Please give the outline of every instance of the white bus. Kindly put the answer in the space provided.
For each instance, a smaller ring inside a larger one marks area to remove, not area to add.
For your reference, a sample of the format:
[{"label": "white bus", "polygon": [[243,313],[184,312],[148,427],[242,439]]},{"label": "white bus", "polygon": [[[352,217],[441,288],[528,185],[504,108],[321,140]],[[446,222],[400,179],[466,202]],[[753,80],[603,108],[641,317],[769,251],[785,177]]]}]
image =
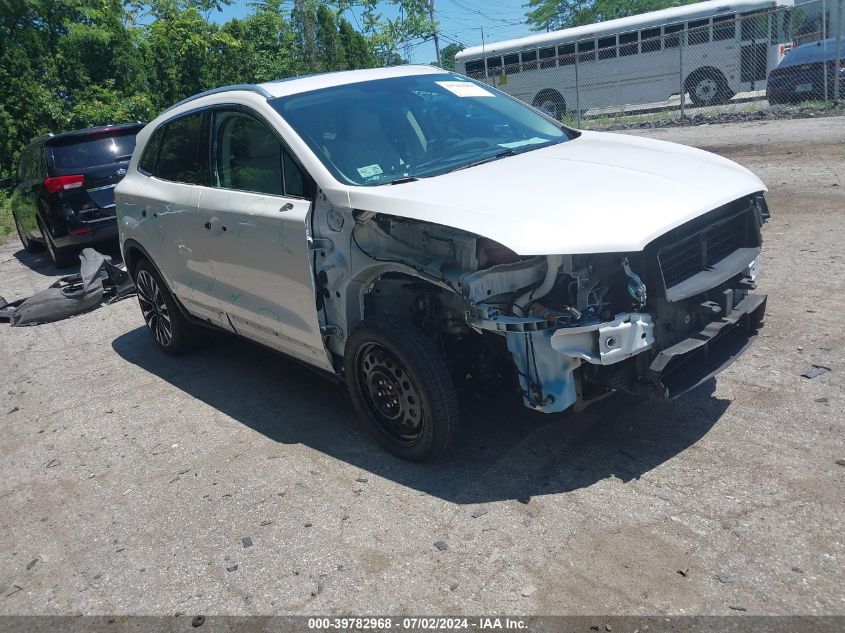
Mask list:
[{"label": "white bus", "polygon": [[456,71],[470,77],[482,80],[558,118],[570,110],[662,102],[674,94],[688,93],[693,104],[699,106],[725,103],[737,93],[765,89],[768,72],[776,66],[791,47],[791,0],[710,0],[693,4],[670,8],[614,20],[468,48],[456,55]]}]

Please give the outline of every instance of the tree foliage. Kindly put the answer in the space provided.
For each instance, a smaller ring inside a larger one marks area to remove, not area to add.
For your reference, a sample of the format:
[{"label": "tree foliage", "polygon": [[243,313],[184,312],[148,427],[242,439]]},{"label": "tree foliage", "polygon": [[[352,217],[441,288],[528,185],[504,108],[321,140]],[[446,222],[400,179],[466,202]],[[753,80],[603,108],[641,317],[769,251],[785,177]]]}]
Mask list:
[{"label": "tree foliage", "polygon": [[[151,118],[176,101],[206,89],[226,84],[268,81],[307,73],[370,67],[402,62],[399,51],[405,42],[426,39],[435,30],[423,0],[388,0],[398,17],[387,19],[378,11],[378,0],[337,0],[327,3],[312,0],[254,0],[249,16],[218,24],[211,18],[233,0],[0,0],[0,177],[13,173],[19,152],[32,138],[47,132]],[[363,21],[357,30],[346,17],[351,11]]]}]

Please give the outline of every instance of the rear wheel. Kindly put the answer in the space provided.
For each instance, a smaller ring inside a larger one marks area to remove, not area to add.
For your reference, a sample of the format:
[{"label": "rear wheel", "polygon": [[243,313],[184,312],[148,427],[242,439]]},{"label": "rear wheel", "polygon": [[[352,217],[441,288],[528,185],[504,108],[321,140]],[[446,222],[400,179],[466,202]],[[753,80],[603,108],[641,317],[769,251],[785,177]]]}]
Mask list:
[{"label": "rear wheel", "polygon": [[194,328],[183,315],[178,306],[175,299],[154,268],[147,260],[141,260],[135,268],[134,275],[138,299],[144,320],[155,341],[162,350],[170,354],[178,354],[186,351],[192,347],[196,339],[196,333]]},{"label": "rear wheel", "polygon": [[731,99],[733,95],[722,73],[716,70],[706,70],[698,72],[690,77],[687,82],[687,90],[694,105],[700,107],[723,104]]},{"label": "rear wheel", "polygon": [[403,459],[418,461],[434,458],[446,448],[458,420],[457,396],[446,364],[436,350],[432,341],[414,326],[401,320],[388,317],[376,317],[364,320],[353,332],[347,344],[345,364],[347,387],[358,412],[365,421],[376,440],[388,451]]},{"label": "rear wheel", "polygon": [[566,104],[564,98],[558,91],[551,89],[541,90],[535,98],[532,104],[535,108],[545,112],[559,121],[566,113]]},{"label": "rear wheel", "polygon": [[76,260],[76,253],[74,249],[66,247],[60,247],[56,246],[49,232],[44,224],[39,219],[39,226],[43,236],[45,244],[52,261],[57,268],[66,268],[72,265]]},{"label": "rear wheel", "polygon": [[22,228],[16,216],[13,214],[16,230],[22,245],[25,251],[31,253],[37,252],[42,247],[39,243],[29,238],[26,232]]}]

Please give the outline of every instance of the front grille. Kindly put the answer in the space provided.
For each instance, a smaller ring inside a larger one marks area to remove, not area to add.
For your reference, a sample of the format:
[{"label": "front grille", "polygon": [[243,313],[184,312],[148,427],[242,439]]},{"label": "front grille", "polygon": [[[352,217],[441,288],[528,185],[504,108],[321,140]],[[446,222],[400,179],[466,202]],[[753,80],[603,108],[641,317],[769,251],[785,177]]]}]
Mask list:
[{"label": "front grille", "polygon": [[664,284],[667,289],[677,285],[699,273],[710,269],[740,248],[758,246],[760,241],[753,236],[753,209],[749,208],[707,225],[669,244],[662,246],[658,252],[658,261],[663,277]]}]

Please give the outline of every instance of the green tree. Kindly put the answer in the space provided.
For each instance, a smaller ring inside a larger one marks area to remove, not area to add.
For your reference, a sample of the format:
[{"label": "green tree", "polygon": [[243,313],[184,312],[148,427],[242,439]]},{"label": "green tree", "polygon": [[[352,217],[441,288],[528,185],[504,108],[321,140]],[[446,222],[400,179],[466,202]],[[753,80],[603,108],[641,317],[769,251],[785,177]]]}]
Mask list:
[{"label": "green tree", "polygon": [[315,43],[318,62],[318,70],[324,72],[329,71],[342,70],[347,67],[343,42],[339,34],[336,15],[322,3],[317,9],[316,15]]},{"label": "green tree", "polygon": [[[453,71],[455,67],[455,56],[461,51],[465,49],[465,45],[458,43],[450,43],[441,50],[441,56],[442,68],[446,70]],[[432,61],[430,65],[437,65],[437,61]]]},{"label": "green tree", "polygon": [[339,36],[345,52],[345,69],[351,69],[372,68],[375,64],[374,56],[371,49],[365,37],[360,33],[344,18],[339,18]]}]

